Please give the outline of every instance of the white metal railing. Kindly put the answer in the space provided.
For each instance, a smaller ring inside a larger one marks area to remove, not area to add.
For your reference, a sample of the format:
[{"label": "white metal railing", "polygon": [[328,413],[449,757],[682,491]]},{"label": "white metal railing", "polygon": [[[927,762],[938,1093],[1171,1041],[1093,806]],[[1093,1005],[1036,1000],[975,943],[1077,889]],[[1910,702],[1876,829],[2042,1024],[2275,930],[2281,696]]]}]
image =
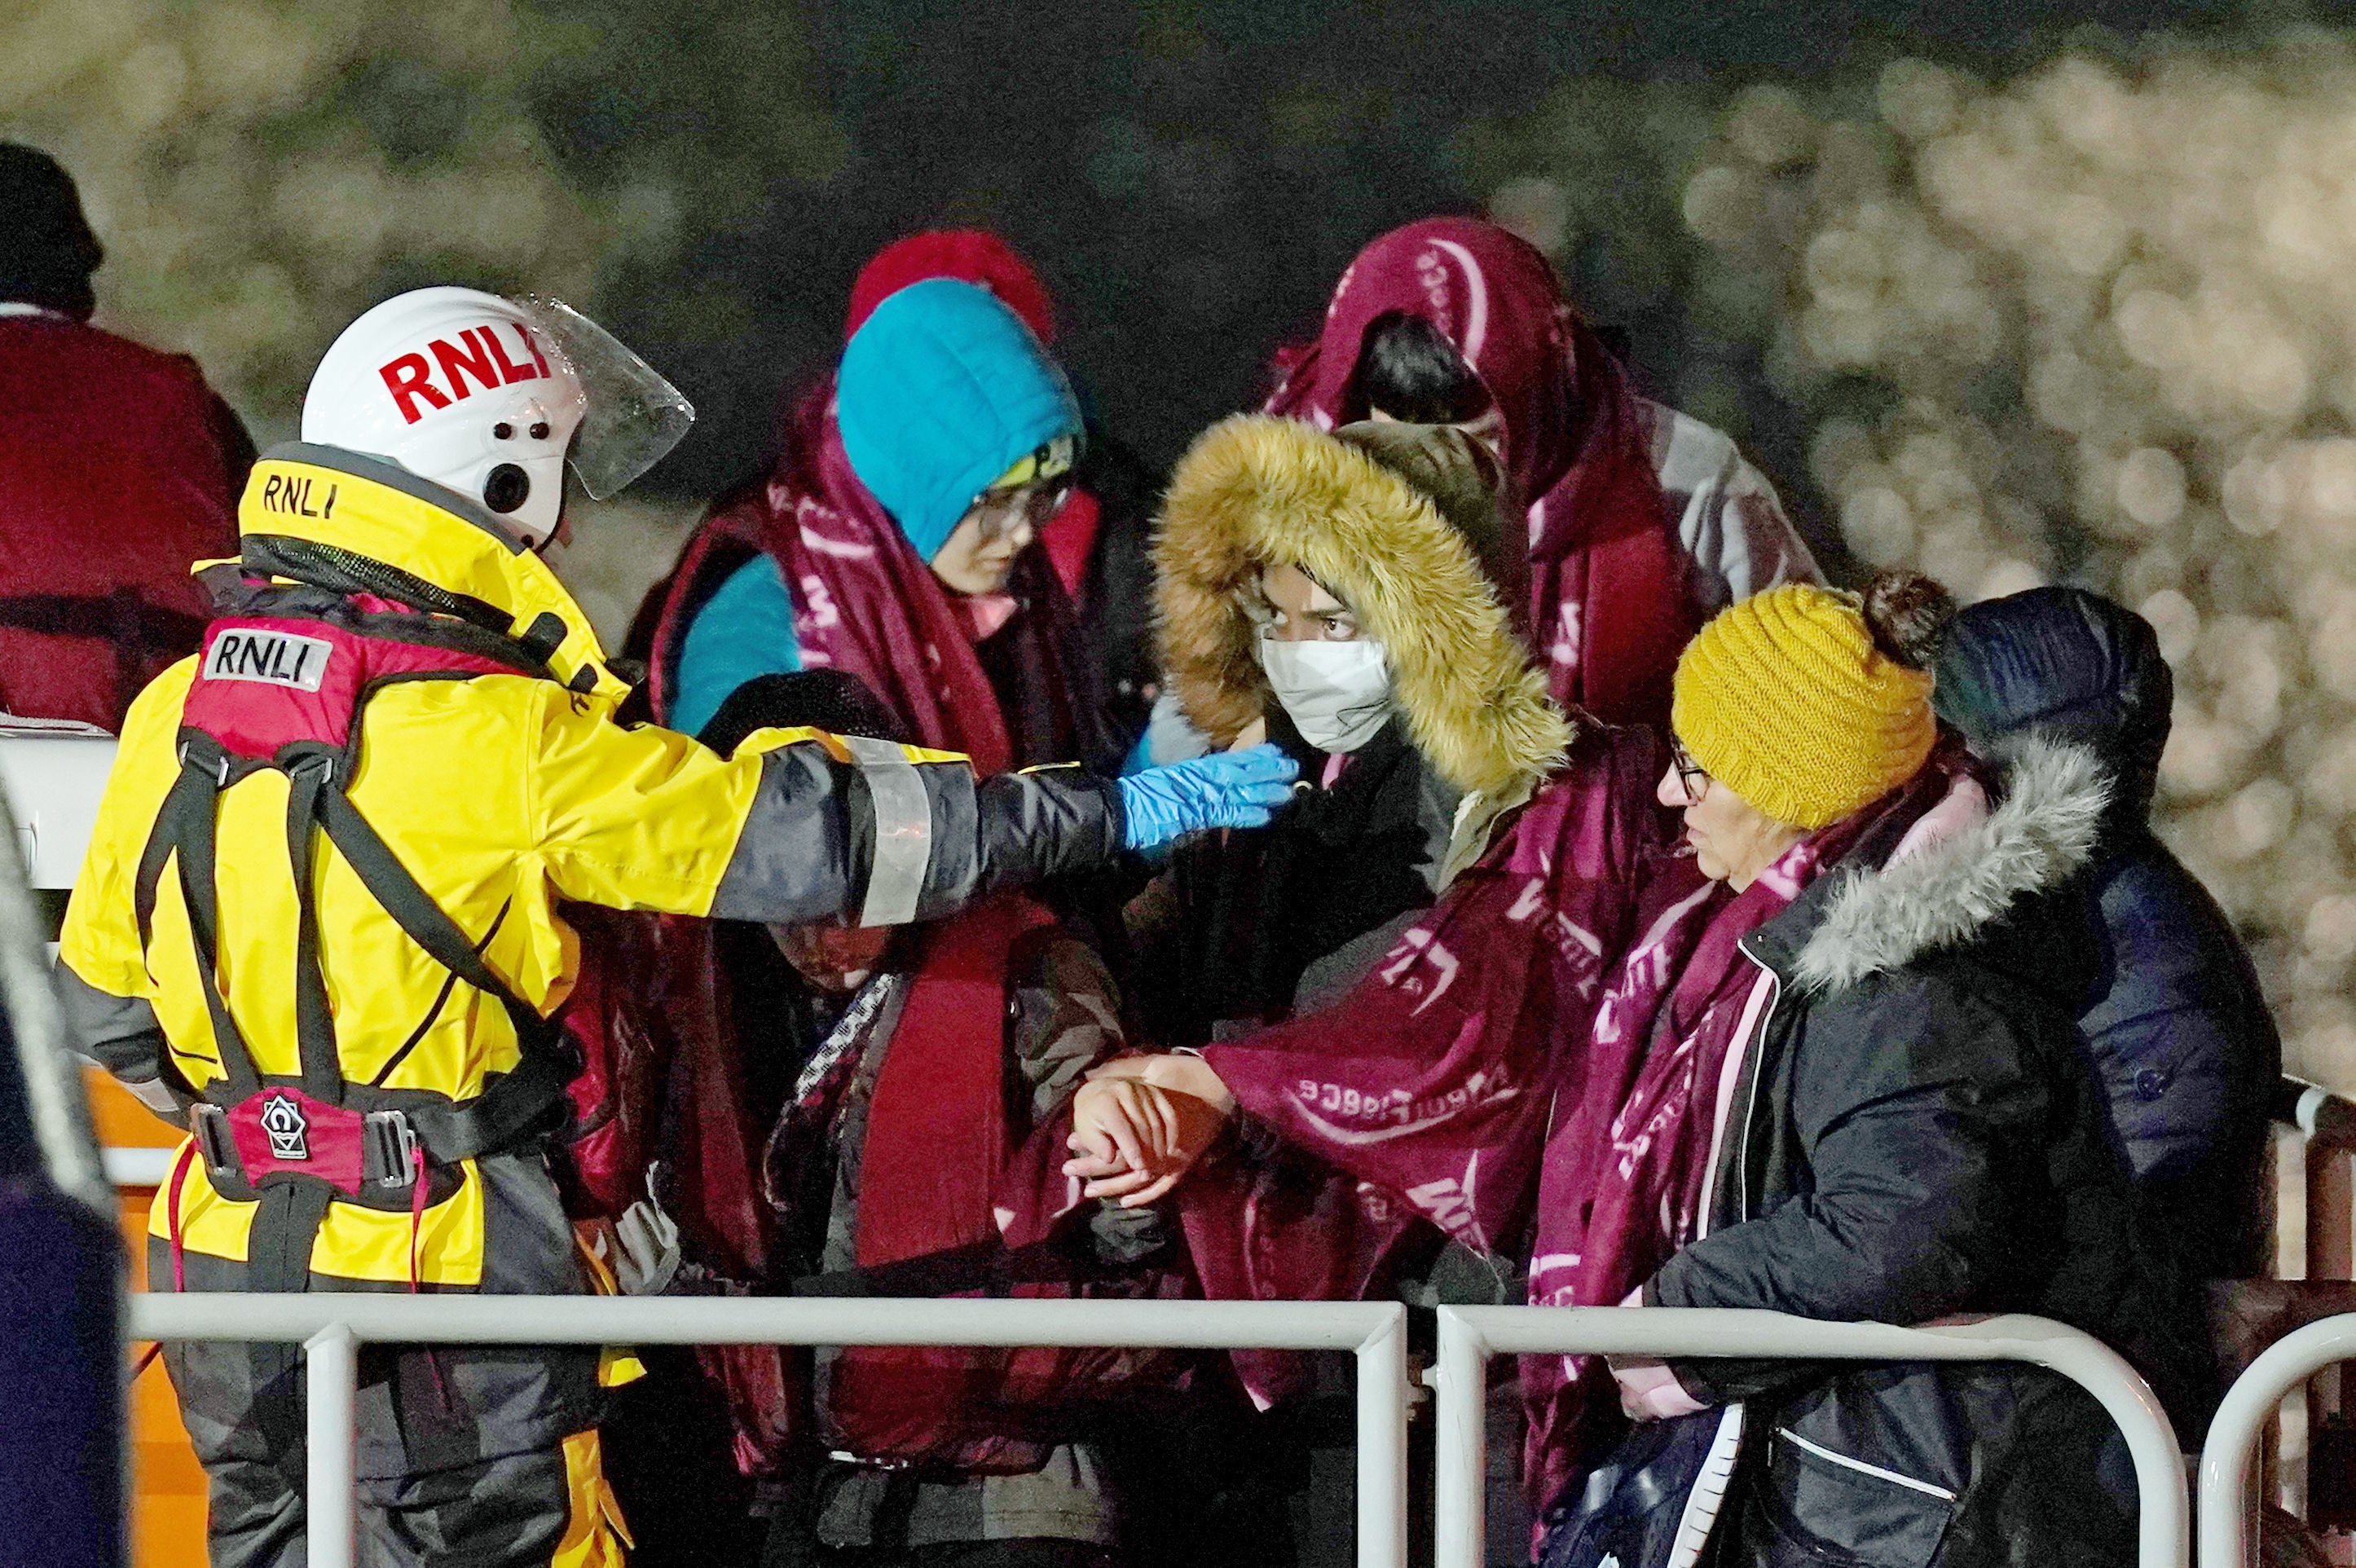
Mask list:
[{"label": "white metal railing", "polygon": [[124,1334],[137,1340],[302,1343],[307,1364],[307,1559],[310,1568],[354,1568],[357,1351],[361,1343],[646,1345],[744,1344],[1350,1350],[1356,1354],[1356,1517],[1358,1568],[1406,1568],[1408,1369],[1404,1306],[1398,1303],[877,1298],[762,1298],[135,1293],[131,1296]]},{"label": "white metal railing", "polygon": [[[2356,1277],[2356,1166],[2351,1166],[2351,1150],[2356,1150],[2356,1104],[2317,1086],[2286,1075],[2271,1106],[2276,1122],[2274,1166],[2276,1230],[2274,1277],[2319,1288],[2342,1284]],[[2259,1492],[2296,1518],[2308,1518],[2313,1436],[2351,1402],[2341,1369],[2327,1364],[2282,1402],[2261,1436]],[[2340,1305],[2320,1289],[2294,1316],[2309,1320],[2327,1316]]]},{"label": "white metal railing", "polygon": [[176,1150],[170,1147],[110,1146],[99,1150],[104,1178],[116,1188],[160,1188],[166,1184]]},{"label": "white metal railing", "polygon": [[2329,1317],[2294,1331],[2263,1352],[2228,1391],[2212,1422],[2202,1452],[2198,1484],[2201,1568],[2244,1568],[2249,1559],[2249,1473],[2262,1438],[2286,1395],[2322,1368],[2356,1358],[2356,1315]]},{"label": "white metal railing", "polygon": [[[2043,1366],[2079,1383],[2103,1403],[2122,1429],[2135,1461],[2141,1499],[2139,1568],[2188,1568],[2190,1561],[2183,1458],[2172,1428],[2149,1388],[2117,1354],[2089,1336],[2046,1319],[2011,1315],[1953,1326],[1909,1328],[1866,1323],[1827,1323],[1766,1312],[1668,1308],[1441,1307],[1438,1316],[1436,1494],[1437,1568],[1479,1568],[1483,1558],[1486,1433],[1483,1410],[1487,1360],[1493,1355],[1541,1353],[1864,1360],[1880,1362],[2014,1360]],[[2203,1555],[2203,1568],[2222,1568],[2227,1560]]]}]

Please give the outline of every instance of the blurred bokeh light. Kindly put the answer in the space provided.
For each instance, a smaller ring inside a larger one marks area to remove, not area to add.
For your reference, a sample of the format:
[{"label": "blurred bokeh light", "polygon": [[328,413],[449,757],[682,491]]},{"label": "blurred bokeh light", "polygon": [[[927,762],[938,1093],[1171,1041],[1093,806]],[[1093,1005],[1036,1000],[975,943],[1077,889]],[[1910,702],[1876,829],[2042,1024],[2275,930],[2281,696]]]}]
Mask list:
[{"label": "blurred bokeh light", "polygon": [[[2179,679],[2162,828],[2252,937],[2297,1067],[2356,1090],[2356,33],[2313,29],[2184,40],[2086,38],[1921,59],[1880,45],[1821,65],[1821,38],[1710,25],[1693,6],[1631,26],[1658,81],[1615,70],[1622,41],[1505,5],[1480,28],[1398,13],[1380,42],[1342,48],[1330,18],[1205,4],[942,17],[922,6],[658,8],[620,0],[390,0],[369,6],[246,0],[27,0],[11,11],[0,59],[0,134],[44,145],[75,170],[111,255],[99,279],[105,322],[196,356],[267,440],[291,435],[307,368],[345,319],[393,290],[431,279],[579,296],[679,376],[708,417],[652,495],[584,532],[565,566],[614,634],[700,499],[759,454],[778,392],[827,362],[851,274],[872,248],[919,222],[990,220],[1033,252],[1068,306],[1066,347],[1115,424],[1161,461],[1193,427],[1248,400],[1269,351],[1307,330],[1340,263],[1373,232],[1439,206],[1480,207],[1554,253],[1580,303],[1623,336],[1652,390],[1742,439],[1778,479],[1840,574],[1910,563],[1978,597],[2063,579],[2110,592],[2153,619]],[[1481,88],[1433,85],[1435,59]]]},{"label": "blurred bokeh light", "polygon": [[[2065,53],[1995,83],[1910,58],[1804,92],[1754,85],[1711,107],[1711,132],[1680,168],[1661,154],[1691,246],[1664,265],[1736,368],[1717,412],[1804,437],[1810,479],[1859,564],[1919,565],[1976,598],[2065,578],[2115,595],[2153,620],[2178,676],[2175,736],[2163,763],[2162,828],[2253,939],[2296,1066],[2347,1088],[2356,1078],[2356,53],[2346,35],[2308,31],[2244,48]],[[1559,208],[1536,199],[1547,139],[1566,137],[1543,116],[1518,128],[1494,210],[1531,234]]]}]

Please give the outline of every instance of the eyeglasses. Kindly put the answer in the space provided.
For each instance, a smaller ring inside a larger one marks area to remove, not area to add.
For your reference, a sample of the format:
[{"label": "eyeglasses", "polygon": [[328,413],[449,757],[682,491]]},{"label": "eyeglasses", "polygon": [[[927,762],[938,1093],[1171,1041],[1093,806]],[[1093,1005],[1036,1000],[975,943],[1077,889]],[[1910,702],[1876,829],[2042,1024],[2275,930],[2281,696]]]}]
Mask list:
[{"label": "eyeglasses", "polygon": [[1680,742],[1672,736],[1669,743],[1673,767],[1677,774],[1687,805],[1697,805],[1703,798],[1711,776],[1695,761]]},{"label": "eyeglasses", "polygon": [[1035,535],[1062,510],[1075,489],[1071,478],[1065,477],[1046,481],[1034,481],[982,490],[975,499],[968,513],[975,520],[979,532],[978,546],[991,546],[1011,535],[1020,523],[1027,522]]}]

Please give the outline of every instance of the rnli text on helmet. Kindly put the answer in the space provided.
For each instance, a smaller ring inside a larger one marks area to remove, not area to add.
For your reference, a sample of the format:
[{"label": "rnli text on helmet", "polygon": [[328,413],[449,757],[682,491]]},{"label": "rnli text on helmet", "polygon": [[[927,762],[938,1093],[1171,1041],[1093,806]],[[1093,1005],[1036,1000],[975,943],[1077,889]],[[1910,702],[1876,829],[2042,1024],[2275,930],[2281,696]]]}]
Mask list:
[{"label": "rnli text on helmet", "polygon": [[451,391],[447,394],[433,381],[433,369],[423,353],[412,351],[400,355],[378,370],[406,423],[414,424],[424,415],[416,403],[421,397],[435,411],[473,395],[466,378],[470,373],[486,391],[552,375],[549,364],[529,330],[519,323],[506,324],[519,339],[530,363],[526,365],[510,359],[493,325],[466,328],[458,335],[464,349],[438,337],[426,344]]}]

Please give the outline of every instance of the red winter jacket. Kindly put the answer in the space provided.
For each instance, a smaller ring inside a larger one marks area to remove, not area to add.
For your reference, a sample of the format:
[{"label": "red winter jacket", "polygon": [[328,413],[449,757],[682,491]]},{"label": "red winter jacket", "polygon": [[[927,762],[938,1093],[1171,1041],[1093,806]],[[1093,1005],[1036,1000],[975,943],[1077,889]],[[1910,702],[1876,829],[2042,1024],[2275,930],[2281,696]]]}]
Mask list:
[{"label": "red winter jacket", "polygon": [[0,305],[0,707],[19,715],[80,720],[116,731],[132,697],[167,665],[196,650],[210,611],[189,570],[195,561],[237,554],[236,502],[254,452],[245,431],[187,356],[165,355],[62,315]]}]

